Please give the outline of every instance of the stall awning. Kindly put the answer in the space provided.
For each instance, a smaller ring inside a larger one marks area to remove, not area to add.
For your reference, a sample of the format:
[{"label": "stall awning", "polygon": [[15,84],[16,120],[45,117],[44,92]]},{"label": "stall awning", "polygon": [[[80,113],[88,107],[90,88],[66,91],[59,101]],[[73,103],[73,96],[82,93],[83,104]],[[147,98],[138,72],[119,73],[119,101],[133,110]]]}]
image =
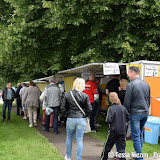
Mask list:
[{"label": "stall awning", "polygon": [[[94,71],[95,74],[103,74],[103,64],[105,63],[89,63],[91,64],[87,64],[82,66],[69,69],[57,72],[59,73],[57,74],[63,74],[63,75],[67,74],[68,76],[70,73],[70,76],[78,74],[80,74],[85,71],[88,70]],[[117,63],[120,65],[126,65],[123,63]],[[109,63],[114,63],[112,62],[106,62]]]}]

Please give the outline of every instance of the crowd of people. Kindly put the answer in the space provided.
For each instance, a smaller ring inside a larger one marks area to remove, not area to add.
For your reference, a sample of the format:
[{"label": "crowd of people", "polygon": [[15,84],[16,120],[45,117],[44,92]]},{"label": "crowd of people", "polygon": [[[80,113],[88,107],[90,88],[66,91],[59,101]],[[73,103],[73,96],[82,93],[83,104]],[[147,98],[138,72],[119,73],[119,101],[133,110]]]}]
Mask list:
[{"label": "crowd of people", "polygon": [[[114,144],[116,144],[117,153],[125,154],[126,140],[131,138],[132,135],[134,149],[137,154],[136,160],[140,160],[144,158],[142,157],[143,135],[144,125],[148,118],[150,102],[150,88],[148,84],[139,78],[140,73],[138,67],[133,66],[128,69],[129,84],[127,79],[120,79],[120,76],[115,76],[107,83],[106,92],[99,87],[100,79],[95,77],[95,74],[90,74],[87,82],[81,78],[76,78],[73,83],[73,88],[71,92],[67,93],[63,96],[60,88],[56,83],[55,77],[49,78],[49,85],[46,87],[44,92],[41,92],[34,82],[29,82],[29,87],[26,87],[26,83],[19,84],[18,82],[16,92],[12,88],[12,84],[8,83],[6,88],[3,91],[2,97],[4,102],[2,110],[3,114],[2,123],[6,118],[6,110],[8,106],[7,122],[10,122],[12,103],[16,97],[17,111],[17,115],[24,115],[23,120],[29,118],[29,127],[37,126],[37,119],[39,112],[40,104],[42,107],[43,113],[42,120],[42,124],[47,132],[53,127],[53,134],[59,134],[58,125],[58,114],[60,110],[63,116],[66,120],[66,130],[67,134],[66,143],[66,153],[65,160],[71,160],[72,144],[73,133],[76,132],[77,150],[77,160],[81,160],[83,149],[83,138],[86,126],[86,117],[90,117],[90,122],[91,132],[97,133],[96,127],[101,126],[98,122],[98,116],[101,109],[101,105],[102,95],[105,94],[109,96],[109,107],[107,113],[106,120],[105,120],[109,127],[109,131],[108,138],[101,156],[101,160],[108,160],[108,154],[111,150]],[[115,157],[115,158],[124,160],[126,157]]]}]

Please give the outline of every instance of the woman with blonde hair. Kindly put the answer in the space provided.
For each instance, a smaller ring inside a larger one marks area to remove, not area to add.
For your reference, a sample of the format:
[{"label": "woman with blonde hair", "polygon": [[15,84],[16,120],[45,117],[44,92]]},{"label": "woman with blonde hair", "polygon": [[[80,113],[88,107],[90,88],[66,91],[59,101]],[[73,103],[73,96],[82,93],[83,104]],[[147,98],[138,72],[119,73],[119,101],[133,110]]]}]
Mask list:
[{"label": "woman with blonde hair", "polygon": [[76,78],[73,83],[73,90],[65,95],[65,96],[61,105],[61,109],[63,114],[67,117],[66,128],[67,133],[66,146],[67,150],[65,158],[65,160],[71,160],[72,142],[72,140],[74,132],[76,132],[77,150],[77,156],[76,160],[81,160],[83,149],[83,136],[85,131],[86,123],[85,117],[84,115],[77,105],[75,101],[76,100],[77,102],[85,113],[87,117],[90,115],[92,108],[91,104],[90,103],[89,98],[87,94],[83,93],[83,91],[85,88],[85,80],[81,78]]},{"label": "woman with blonde hair", "polygon": [[120,83],[120,87],[121,91],[120,89],[118,96],[120,100],[122,105],[123,105],[125,96],[126,89],[128,82],[126,79],[121,79],[119,83]]}]

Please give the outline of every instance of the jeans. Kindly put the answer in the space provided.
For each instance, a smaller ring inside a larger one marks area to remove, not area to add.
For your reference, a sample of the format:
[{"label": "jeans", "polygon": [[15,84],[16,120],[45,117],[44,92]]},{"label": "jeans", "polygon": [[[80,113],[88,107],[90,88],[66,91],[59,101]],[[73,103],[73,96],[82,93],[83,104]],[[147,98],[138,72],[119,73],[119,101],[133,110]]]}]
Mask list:
[{"label": "jeans", "polygon": [[67,118],[66,130],[67,132],[66,146],[67,150],[67,158],[70,159],[71,159],[72,143],[73,135],[76,130],[76,135],[77,149],[76,160],[81,160],[83,149],[83,137],[85,130],[86,125],[86,121],[85,118]]},{"label": "jeans", "polygon": [[[148,116],[149,115],[131,115],[130,118],[131,134],[132,134],[133,144],[135,150],[137,154],[142,153],[143,141],[143,136],[144,126],[147,120]],[[138,160],[142,160],[144,158],[142,157],[138,157],[134,159]]]},{"label": "jeans", "polygon": [[10,100],[6,100],[3,104],[3,109],[2,107],[3,115],[3,119],[6,119],[6,114],[5,114],[7,106],[8,108],[8,115],[7,120],[10,120],[11,111],[12,105],[12,101]]},{"label": "jeans", "polygon": [[[51,107],[54,111],[54,121],[53,132],[58,133],[58,113],[59,107]],[[45,129],[45,130],[49,131],[50,117],[52,115],[46,115]],[[51,126],[50,125],[50,127],[51,127]]]},{"label": "jeans", "polygon": [[17,115],[20,115],[20,108],[22,108],[21,105],[21,99],[19,98],[16,99],[17,109]]},{"label": "jeans", "polygon": [[95,105],[95,103],[91,103],[92,107],[92,111],[90,115],[90,124],[91,130],[95,130],[96,129],[95,126],[95,122],[94,121],[96,113],[96,109],[97,109]]}]

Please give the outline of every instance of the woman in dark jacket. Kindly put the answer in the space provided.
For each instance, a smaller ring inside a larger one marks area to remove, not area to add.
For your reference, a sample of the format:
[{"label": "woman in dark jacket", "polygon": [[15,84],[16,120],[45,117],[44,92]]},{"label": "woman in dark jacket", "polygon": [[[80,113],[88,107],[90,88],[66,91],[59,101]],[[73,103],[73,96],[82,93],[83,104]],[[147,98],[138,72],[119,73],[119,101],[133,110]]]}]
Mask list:
[{"label": "woman in dark jacket", "polygon": [[[65,160],[70,160],[71,158],[72,144],[72,140],[74,132],[76,131],[77,150],[77,160],[81,160],[81,158],[83,150],[83,136],[85,131],[86,123],[85,117],[81,110],[79,109],[71,95],[71,92],[70,92],[66,94],[63,100],[61,107],[62,113],[67,117],[67,121],[66,126],[67,136],[66,143],[67,153],[65,157]],[[92,110],[92,107],[90,103],[88,95],[82,92],[85,88],[85,80],[81,78],[76,78],[73,83],[73,89],[72,91],[73,95],[80,106],[86,114],[88,116],[89,116]]]}]

